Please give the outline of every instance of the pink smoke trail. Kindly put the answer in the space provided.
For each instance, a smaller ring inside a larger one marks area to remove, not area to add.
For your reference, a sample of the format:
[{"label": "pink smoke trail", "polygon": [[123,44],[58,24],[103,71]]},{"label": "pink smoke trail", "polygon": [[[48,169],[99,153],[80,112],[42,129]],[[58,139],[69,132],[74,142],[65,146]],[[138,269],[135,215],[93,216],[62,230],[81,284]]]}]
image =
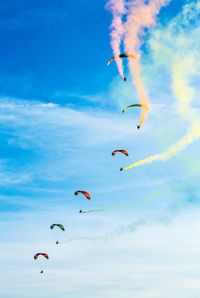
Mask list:
[{"label": "pink smoke trail", "polygon": [[[132,78],[133,83],[135,86],[140,102],[144,105],[150,108],[150,105],[147,92],[145,87],[143,81],[141,73],[141,47],[145,33],[145,29],[148,29],[154,26],[156,22],[156,17],[162,7],[168,4],[171,0],[150,0],[148,4],[143,0],[133,0],[129,2],[129,10],[125,27],[125,38],[124,36],[125,49],[127,53],[132,53],[136,55],[137,59],[129,59],[129,66]],[[147,117],[148,113],[148,109],[142,109],[139,128],[140,128]]]},{"label": "pink smoke trail", "polygon": [[[120,45],[124,34],[124,30],[122,18],[125,13],[126,13],[125,2],[124,0],[110,0],[107,5],[107,8],[112,12],[113,16],[113,21],[112,19],[110,38],[111,36],[111,45],[113,52],[114,56],[118,56],[120,53]],[[120,76],[124,79],[123,65],[121,59],[116,59],[116,62],[117,66]]]}]

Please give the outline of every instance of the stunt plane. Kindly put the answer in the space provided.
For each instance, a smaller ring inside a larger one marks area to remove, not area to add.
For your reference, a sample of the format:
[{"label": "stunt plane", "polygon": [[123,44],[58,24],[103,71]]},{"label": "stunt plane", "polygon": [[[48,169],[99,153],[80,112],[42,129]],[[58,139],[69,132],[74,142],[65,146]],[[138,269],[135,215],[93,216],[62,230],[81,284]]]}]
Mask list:
[{"label": "stunt plane", "polygon": [[[109,66],[110,63],[115,60],[121,58],[135,58],[137,57],[132,54],[128,54],[124,53],[122,54],[117,55],[119,56],[114,56],[110,58],[107,62],[107,66]],[[126,77],[121,76],[124,81],[128,80],[126,78]]]},{"label": "stunt plane", "polygon": [[112,156],[116,156],[114,155],[119,152],[127,156],[129,156],[129,155],[127,151],[122,149],[123,150],[115,150],[112,152]]},{"label": "stunt plane", "polygon": [[[39,256],[41,256],[47,259],[49,259],[49,257],[47,253],[37,253],[34,255],[34,259],[37,260]],[[40,271],[41,275],[44,271],[42,270]]]},{"label": "stunt plane", "polygon": [[78,191],[75,191],[74,195],[76,196],[80,194],[78,193],[82,193],[89,201],[91,198],[90,194],[86,191],[80,190],[76,190]]}]

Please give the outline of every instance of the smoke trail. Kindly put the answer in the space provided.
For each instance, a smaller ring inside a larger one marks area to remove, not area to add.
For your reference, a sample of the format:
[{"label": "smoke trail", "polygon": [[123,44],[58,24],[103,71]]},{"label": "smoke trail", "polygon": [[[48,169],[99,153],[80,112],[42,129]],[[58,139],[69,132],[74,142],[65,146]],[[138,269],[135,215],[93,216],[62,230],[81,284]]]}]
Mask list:
[{"label": "smoke trail", "polygon": [[97,213],[102,212],[106,210],[105,208],[103,209],[104,208],[100,209],[96,209],[86,210],[79,213]]},{"label": "smoke trail", "polygon": [[117,205],[105,208],[98,209],[94,209],[86,211],[83,211],[83,213],[86,212],[84,213],[96,212],[117,211],[125,209],[129,209],[133,207],[137,207],[139,205],[147,204],[151,203],[156,200],[160,198],[160,192],[156,190],[151,193],[148,194],[148,197],[142,198],[144,199],[139,199],[136,201],[134,200],[133,202],[126,204],[121,205]]},{"label": "smoke trail", "polygon": [[[142,104],[150,108],[150,105],[147,92],[145,87],[143,81],[141,74],[141,62],[140,64],[141,56],[141,52],[140,47],[141,49],[142,40],[145,34],[145,29],[150,28],[155,25],[156,21],[156,17],[160,10],[162,6],[167,5],[171,0],[151,0],[147,5],[144,0],[136,0],[130,2],[129,7],[129,13],[128,11],[127,21],[125,25],[125,35],[124,39],[125,47],[127,53],[133,53],[137,55],[137,59],[129,59],[129,66],[132,77],[133,84],[135,85],[138,96],[141,103]],[[143,123],[147,117],[149,111],[146,109],[142,109],[139,127],[141,127]]]},{"label": "smoke trail", "polygon": [[69,242],[85,240],[86,241],[97,242],[101,241],[107,242],[115,239],[119,237],[124,234],[137,231],[139,228],[147,223],[147,221],[143,219],[140,219],[140,220],[132,222],[132,223],[125,225],[123,225],[119,227],[113,231],[107,234],[100,236],[92,237],[75,237],[71,238],[64,242],[62,243],[69,243]]},{"label": "smoke trail", "polygon": [[[112,19],[110,38],[111,36],[111,45],[114,55],[114,56],[118,56],[120,53],[120,45],[123,37],[124,31],[123,23],[122,18],[125,13],[126,13],[125,2],[124,0],[110,0],[107,5],[106,7],[112,12],[113,16],[113,21]],[[124,80],[124,75],[123,68],[122,59],[116,59],[116,61],[117,67],[120,75]]]},{"label": "smoke trail", "polygon": [[195,62],[196,59],[190,55],[175,63],[172,69],[172,77],[173,81],[172,86],[174,93],[178,100],[178,110],[180,115],[185,119],[190,122],[191,126],[187,134],[170,147],[165,151],[159,154],[156,154],[134,163],[133,164],[123,168],[123,170],[127,170],[132,168],[150,163],[157,160],[165,161],[170,159],[185,149],[192,143],[200,137],[200,123],[198,118],[195,112],[191,106],[191,101],[195,93],[195,91],[193,87],[189,85],[189,80],[192,75],[194,75],[196,68],[197,64]]},{"label": "smoke trail", "polygon": [[198,125],[199,126],[194,126],[186,135],[179,140],[172,146],[162,153],[153,155],[149,157],[134,163],[128,166],[123,168],[123,170],[127,170],[132,168],[150,163],[157,160],[164,161],[171,159],[174,156],[186,148],[187,148],[187,146],[194,142],[194,141],[200,137],[200,126]]},{"label": "smoke trail", "polygon": [[[158,54],[162,49],[162,53],[170,53],[171,59],[168,63],[167,67],[170,67],[170,69],[172,80],[172,89],[178,101],[177,104],[177,108],[180,116],[190,124],[190,128],[186,135],[184,136],[173,145],[165,151],[159,154],[156,154],[136,162],[129,166],[123,168],[123,170],[127,170],[142,165],[158,160],[164,161],[172,158],[200,137],[200,120],[195,110],[192,106],[192,100],[195,96],[195,87],[191,83],[193,77],[200,74],[200,65],[198,57],[199,53],[199,42],[198,38],[195,38],[196,31],[190,33],[191,37],[190,39],[187,32],[183,35],[182,30],[183,23],[177,25],[181,27],[180,32],[176,26],[177,19],[180,23],[180,18],[177,18],[172,25],[170,29],[169,35],[164,42],[164,47],[157,44],[153,46],[155,51],[157,46],[159,49]],[[196,7],[196,15],[200,15],[200,5],[195,7],[194,8],[194,3],[189,7],[187,4],[182,14],[185,17],[181,19],[185,22],[184,26],[190,23],[191,14],[195,16],[194,12]],[[173,34],[176,34],[178,48],[176,52],[173,46],[174,40]],[[171,52],[169,52],[169,46],[171,42]],[[162,36],[165,32],[161,32]],[[193,33],[195,33],[193,37]]]},{"label": "smoke trail", "polygon": [[128,224],[125,224],[120,226],[114,230],[107,234],[93,237],[92,236],[84,237],[74,237],[67,240],[64,244],[76,241],[81,241],[102,242],[108,242],[118,238],[124,235],[138,231],[141,227],[151,224],[159,222],[160,224],[164,224],[170,220],[169,214],[165,216],[160,216],[157,218],[148,218],[148,220],[146,220],[142,218],[132,222]]},{"label": "smoke trail", "polygon": [[[96,236],[95,237],[91,236],[75,237],[69,239],[64,242],[61,243],[64,244],[75,241],[80,241],[82,240],[94,242],[103,241],[105,242],[110,241],[123,235],[128,233],[137,231],[140,227],[150,222],[154,221],[148,218],[148,220],[140,219],[134,221],[129,224],[123,225],[120,226],[113,231],[109,232],[108,234]],[[131,207],[135,207],[140,204],[140,205],[145,204],[150,204],[154,201],[158,199],[160,199],[161,194],[160,191],[155,190],[157,191],[154,191],[145,198],[136,202],[134,201],[133,203],[129,204],[110,207],[103,209],[95,209],[98,210],[112,211],[117,210],[130,209]],[[166,188],[165,193],[166,195],[168,191]]]}]

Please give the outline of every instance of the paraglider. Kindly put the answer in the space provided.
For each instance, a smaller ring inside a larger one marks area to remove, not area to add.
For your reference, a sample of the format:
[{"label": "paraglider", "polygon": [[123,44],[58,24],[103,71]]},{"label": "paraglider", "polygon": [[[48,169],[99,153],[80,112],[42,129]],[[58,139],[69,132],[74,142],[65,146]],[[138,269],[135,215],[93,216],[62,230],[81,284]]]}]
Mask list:
[{"label": "paraglider", "polygon": [[135,103],[137,104],[132,104],[126,107],[122,110],[122,114],[123,113],[127,112],[128,109],[134,107],[138,107],[142,108],[141,117],[140,123],[137,127],[137,129],[140,129],[144,121],[144,110],[148,111],[149,109],[149,107],[147,105],[143,104]]},{"label": "paraglider", "polygon": [[[79,190],[75,191],[74,195],[77,196],[80,194],[83,194],[87,200],[91,200],[91,196],[90,195],[87,191],[82,190]],[[76,200],[76,204],[78,204],[79,213],[86,213],[81,209],[85,207],[82,206],[86,203],[84,203],[85,201],[80,200]]]},{"label": "paraglider", "polygon": [[37,253],[34,255],[34,259],[37,260],[39,256],[42,256],[46,258],[47,259],[49,259],[49,257],[47,253]]},{"label": "paraglider", "polygon": [[122,110],[122,114],[123,113],[127,112],[128,109],[132,107],[140,107],[145,109],[148,110],[148,107],[146,105],[140,104],[132,104],[128,106]]},{"label": "paraglider", "polygon": [[74,195],[76,196],[80,194],[81,192],[89,201],[91,198],[90,194],[86,191],[80,190],[76,190],[78,191],[75,191]]},{"label": "paraglider", "polygon": [[[107,61],[107,65],[108,67],[110,63],[115,60],[121,58],[135,58],[137,57],[132,54],[128,54],[124,53],[122,54],[117,55],[119,56],[113,56]],[[124,82],[125,81],[127,80],[126,77],[125,77],[122,75],[120,75]]]},{"label": "paraglider", "polygon": [[[48,261],[49,257],[47,253],[37,253],[34,255],[34,259],[37,260],[39,256],[41,256],[47,259]],[[44,271],[42,270],[40,271],[41,275]]]},{"label": "paraglider", "polygon": [[107,61],[107,65],[108,67],[110,63],[115,60],[121,58],[136,58],[136,56],[132,54],[128,54],[125,53],[121,54],[117,55],[119,56],[113,56]]},{"label": "paraglider", "polygon": [[[56,227],[57,227],[64,232],[65,230],[64,226],[61,224],[53,224],[50,226],[50,230],[51,228],[52,230]],[[57,242],[56,240],[56,244],[59,244],[58,240]]]},{"label": "paraglider", "polygon": [[112,152],[112,156],[116,156],[114,155],[119,152],[127,156],[129,156],[129,155],[128,151],[124,150],[125,149],[121,149],[119,150],[115,150]]},{"label": "paraglider", "polygon": [[65,229],[63,225],[61,224],[53,224],[50,226],[50,230],[51,228],[52,230],[57,226],[58,227],[63,231],[65,231]]}]

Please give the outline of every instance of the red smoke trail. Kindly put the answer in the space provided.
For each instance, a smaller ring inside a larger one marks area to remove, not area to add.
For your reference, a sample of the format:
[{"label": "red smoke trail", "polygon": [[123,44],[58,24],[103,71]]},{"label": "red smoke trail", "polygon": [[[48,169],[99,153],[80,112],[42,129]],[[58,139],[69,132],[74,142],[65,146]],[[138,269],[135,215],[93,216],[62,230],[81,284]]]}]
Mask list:
[{"label": "red smoke trail", "polygon": [[[171,0],[151,0],[147,5],[144,0],[129,1],[129,9],[127,19],[125,26],[124,40],[126,53],[134,53],[137,57],[136,59],[129,59],[129,66],[132,77],[133,84],[136,88],[139,100],[144,106],[150,107],[150,105],[147,92],[145,87],[143,81],[141,74],[141,47],[145,33],[145,29],[148,29],[155,25],[156,21],[156,17],[162,7],[168,4]],[[148,114],[148,109],[142,109],[141,117],[139,126],[141,126],[145,120]]]},{"label": "red smoke trail", "polygon": [[[125,5],[125,1],[123,0],[110,0],[107,5],[107,8],[112,12],[113,16],[112,24],[111,25],[111,34],[110,32],[111,40],[111,45],[113,52],[114,56],[118,56],[120,53],[120,46],[124,33],[124,28],[122,18],[123,16],[126,12]],[[122,60],[120,59],[116,59],[116,62],[117,66],[120,76],[124,79],[123,67]]]}]

